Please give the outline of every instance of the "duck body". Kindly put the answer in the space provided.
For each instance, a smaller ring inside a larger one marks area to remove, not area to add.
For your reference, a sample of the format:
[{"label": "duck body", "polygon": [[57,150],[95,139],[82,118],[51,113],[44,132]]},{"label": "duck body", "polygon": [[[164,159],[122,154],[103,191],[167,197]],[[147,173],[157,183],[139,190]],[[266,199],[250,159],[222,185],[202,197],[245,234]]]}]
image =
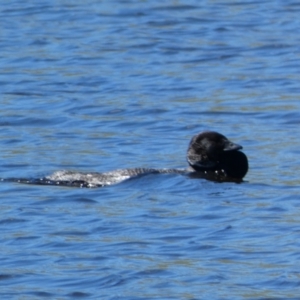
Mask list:
[{"label": "duck body", "polygon": [[94,172],[80,172],[64,170],[54,172],[53,174],[44,178],[40,179],[40,184],[43,184],[43,182],[48,182],[48,184],[64,185],[84,187],[100,187],[107,186],[119,183],[126,180],[139,176],[150,174],[182,174],[186,173],[186,170],[176,169],[162,169],[140,168],[134,168],[130,169],[119,169],[107,172],[102,173]]}]

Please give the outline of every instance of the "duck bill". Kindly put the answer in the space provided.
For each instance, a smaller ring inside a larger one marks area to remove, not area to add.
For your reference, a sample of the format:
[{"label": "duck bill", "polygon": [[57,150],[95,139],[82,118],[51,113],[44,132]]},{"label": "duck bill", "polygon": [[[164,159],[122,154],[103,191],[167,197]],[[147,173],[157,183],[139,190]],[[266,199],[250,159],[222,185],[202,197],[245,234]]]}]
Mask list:
[{"label": "duck bill", "polygon": [[228,141],[225,145],[224,149],[222,150],[225,151],[235,151],[239,150],[243,148],[241,145]]}]

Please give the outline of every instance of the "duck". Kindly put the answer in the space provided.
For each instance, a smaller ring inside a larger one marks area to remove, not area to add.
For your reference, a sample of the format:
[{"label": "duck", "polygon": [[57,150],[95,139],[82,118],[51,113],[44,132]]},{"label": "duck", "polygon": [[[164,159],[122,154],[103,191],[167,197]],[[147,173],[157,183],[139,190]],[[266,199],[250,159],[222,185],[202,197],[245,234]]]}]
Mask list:
[{"label": "duck", "polygon": [[103,173],[93,172],[81,172],[66,170],[57,171],[50,175],[40,179],[29,182],[39,184],[53,184],[67,186],[88,187],[90,188],[107,186],[119,183],[126,180],[146,174],[184,174],[193,177],[202,178],[218,182],[232,181],[237,182],[242,182],[248,171],[248,160],[246,155],[241,150],[242,146],[231,141],[223,135],[214,131],[204,131],[193,136],[188,146],[186,158],[189,166],[184,169],[170,169],[164,168],[160,169],[150,168],[141,168],[119,169]]}]

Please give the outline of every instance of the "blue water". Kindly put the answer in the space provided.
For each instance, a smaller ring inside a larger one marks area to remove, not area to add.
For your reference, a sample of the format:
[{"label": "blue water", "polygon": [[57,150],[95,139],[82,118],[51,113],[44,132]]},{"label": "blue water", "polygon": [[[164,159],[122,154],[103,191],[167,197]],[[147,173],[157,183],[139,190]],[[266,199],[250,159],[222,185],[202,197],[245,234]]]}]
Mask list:
[{"label": "blue water", "polygon": [[149,175],[104,188],[93,189],[1,183],[0,220],[0,293],[1,299],[177,299],[260,299],[299,299],[300,273],[300,175],[300,143],[298,126],[300,122],[300,4],[296,1],[201,1],[195,0],[161,1],[89,0],[85,1],[15,0],[0,2],[0,70],[1,104],[0,109],[1,177],[37,178],[62,169],[99,172],[128,167],[181,168],[186,166],[185,154],[190,137],[203,130],[216,130],[242,146],[250,161],[250,169],[243,184],[216,183],[174,174]]}]

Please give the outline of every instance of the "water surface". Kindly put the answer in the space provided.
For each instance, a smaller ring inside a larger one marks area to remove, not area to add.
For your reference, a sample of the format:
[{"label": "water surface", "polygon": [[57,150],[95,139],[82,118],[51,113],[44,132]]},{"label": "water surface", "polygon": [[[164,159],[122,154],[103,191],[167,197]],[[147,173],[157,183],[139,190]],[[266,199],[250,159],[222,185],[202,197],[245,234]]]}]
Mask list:
[{"label": "water surface", "polygon": [[1,120],[1,178],[16,177],[38,178],[60,169],[101,172],[126,167],[181,168],[186,166],[185,155],[190,137],[202,130],[216,130],[243,146],[250,162],[250,169],[243,184],[216,183],[174,174],[150,175],[105,188],[91,189],[27,185],[5,182],[0,184],[1,197],[0,209],[1,247],[0,295],[2,299],[227,299],[298,299],[300,279],[299,266],[300,209],[299,196],[300,143],[298,138],[299,112],[300,24],[299,15],[300,5],[295,1],[161,1],[65,1],[34,0],[25,2],[10,1],[0,4]]}]

